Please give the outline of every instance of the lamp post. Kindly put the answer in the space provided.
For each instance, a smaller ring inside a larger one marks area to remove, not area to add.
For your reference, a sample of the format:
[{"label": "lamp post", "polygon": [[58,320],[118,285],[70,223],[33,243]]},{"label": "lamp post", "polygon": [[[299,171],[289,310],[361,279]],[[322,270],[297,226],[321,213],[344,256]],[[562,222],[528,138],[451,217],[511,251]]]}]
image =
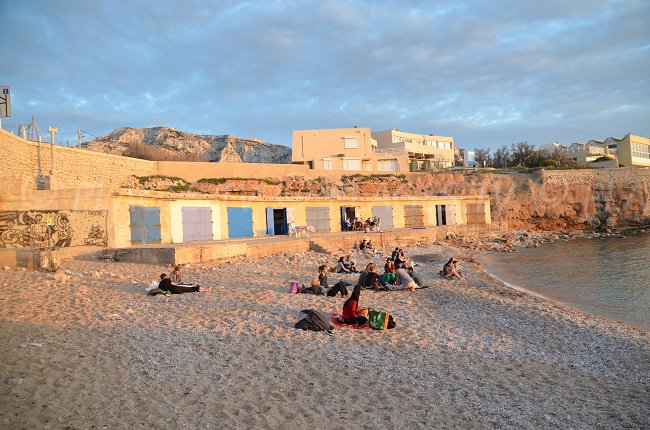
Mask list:
[{"label": "lamp post", "polygon": [[48,126],[48,132],[50,132],[51,136],[51,163],[50,176],[54,176],[54,162],[55,164],[54,157],[54,152],[55,136],[58,131],[57,127]]}]

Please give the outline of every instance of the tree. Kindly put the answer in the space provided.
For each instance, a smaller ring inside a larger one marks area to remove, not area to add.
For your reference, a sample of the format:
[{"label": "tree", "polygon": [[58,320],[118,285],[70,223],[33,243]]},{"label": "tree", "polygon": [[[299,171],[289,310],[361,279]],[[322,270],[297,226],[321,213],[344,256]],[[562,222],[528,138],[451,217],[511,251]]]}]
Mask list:
[{"label": "tree", "polygon": [[524,142],[513,143],[511,146],[512,160],[513,165],[520,167],[533,167],[537,165],[537,152],[533,146],[524,141]]},{"label": "tree", "polygon": [[511,159],[511,155],[507,145],[503,145],[498,149],[497,149],[493,157],[493,166],[497,168],[506,168],[512,164]]},{"label": "tree", "polygon": [[490,149],[483,149],[475,148],[474,151],[474,156],[476,163],[476,167],[486,167],[490,159]]}]

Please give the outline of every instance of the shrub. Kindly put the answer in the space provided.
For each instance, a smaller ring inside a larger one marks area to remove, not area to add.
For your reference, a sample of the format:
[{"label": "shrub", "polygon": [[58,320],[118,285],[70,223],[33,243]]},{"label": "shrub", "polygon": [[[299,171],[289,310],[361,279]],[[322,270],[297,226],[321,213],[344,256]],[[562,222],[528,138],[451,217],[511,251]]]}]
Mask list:
[{"label": "shrub", "polygon": [[592,161],[592,162],[596,162],[607,161],[614,160],[614,158],[604,155],[602,156],[601,156]]},{"label": "shrub", "polygon": [[545,159],[547,160],[543,160],[541,164],[542,167],[555,167],[557,163],[556,162],[555,160],[549,159]]},{"label": "shrub", "polygon": [[229,180],[233,181],[237,180],[244,181],[255,181],[262,182],[266,183],[270,185],[278,185],[282,182],[276,179],[268,178],[242,178],[237,177],[233,178],[202,178],[196,182],[203,183],[208,183],[216,185],[222,184]]}]

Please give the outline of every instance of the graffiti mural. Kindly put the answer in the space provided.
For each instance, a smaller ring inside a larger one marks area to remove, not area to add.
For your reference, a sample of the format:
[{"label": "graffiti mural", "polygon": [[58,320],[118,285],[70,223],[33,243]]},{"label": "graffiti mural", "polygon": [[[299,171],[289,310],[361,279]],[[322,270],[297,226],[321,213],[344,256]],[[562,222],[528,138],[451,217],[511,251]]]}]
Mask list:
[{"label": "graffiti mural", "polygon": [[85,246],[107,246],[107,211],[103,210],[90,211],[86,210],[31,210],[27,211],[0,211],[0,248],[35,248]]}]

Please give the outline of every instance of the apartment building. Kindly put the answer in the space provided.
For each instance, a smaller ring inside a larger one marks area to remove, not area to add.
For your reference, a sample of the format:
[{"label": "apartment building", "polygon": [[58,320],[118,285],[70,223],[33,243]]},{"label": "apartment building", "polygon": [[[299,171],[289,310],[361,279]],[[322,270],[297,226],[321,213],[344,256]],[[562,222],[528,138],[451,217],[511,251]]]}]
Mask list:
[{"label": "apartment building", "polygon": [[377,142],[372,136],[370,128],[353,127],[349,128],[305,130],[294,130],[292,134],[292,162],[296,164],[307,164],[313,169],[327,170],[393,172],[400,172],[409,171],[408,159],[403,152],[394,151],[389,148],[385,149],[378,148]]},{"label": "apartment building", "polygon": [[434,135],[432,134],[418,134],[401,131],[397,129],[391,129],[372,133],[372,137],[376,140],[378,149],[395,151],[396,153],[407,157],[408,161],[409,171],[420,171],[453,167],[454,165],[454,142],[452,137]]},{"label": "apartment building", "polygon": [[623,165],[629,167],[650,167],[650,139],[642,136],[627,134],[626,136],[620,139],[612,138],[607,139],[605,142],[610,149],[615,149],[618,156],[618,162]]},{"label": "apartment building", "polygon": [[585,165],[601,157],[605,156],[614,160],[614,165],[621,164],[628,167],[650,167],[650,139],[636,135],[628,134],[622,138],[609,137],[603,141],[591,140],[585,144],[579,143],[574,143],[570,145],[562,145],[556,142],[542,146],[543,148],[554,149],[558,149],[567,155],[567,157],[577,161],[579,163]]}]

